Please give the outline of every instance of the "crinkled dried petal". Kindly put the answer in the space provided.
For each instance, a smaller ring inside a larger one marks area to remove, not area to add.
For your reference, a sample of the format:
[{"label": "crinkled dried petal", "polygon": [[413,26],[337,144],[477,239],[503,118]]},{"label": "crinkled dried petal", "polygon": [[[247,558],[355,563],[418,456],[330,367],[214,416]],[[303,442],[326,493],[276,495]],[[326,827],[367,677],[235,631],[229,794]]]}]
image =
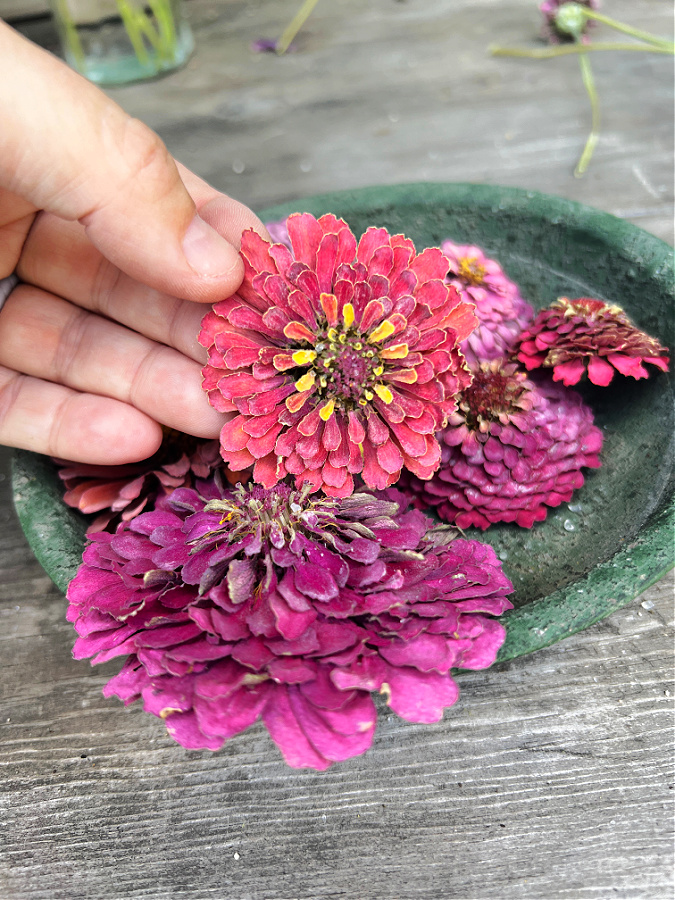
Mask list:
[{"label": "crinkled dried petal", "polygon": [[[254,478],[269,489],[288,473],[295,475],[297,488],[306,485],[337,498],[347,497],[354,489],[353,475],[360,474],[368,487],[381,490],[394,484],[404,464],[428,478],[440,458],[435,436],[454,409],[456,393],[471,380],[458,344],[469,336],[476,323],[472,305],[463,301],[454,287],[443,282],[448,263],[438,248],[416,255],[412,243],[399,235],[391,237],[385,229],[369,228],[358,243],[346,223],[329,214],[318,219],[308,214],[294,214],[287,219],[288,245],[267,243],[253,231],[243,234],[241,252],[246,274],[238,294],[219,303],[205,316],[200,337],[210,356],[204,371],[204,387],[214,408],[238,412],[221,434],[221,454],[234,470],[249,466],[255,459]],[[406,437],[414,430],[427,436],[421,440]]]},{"label": "crinkled dried petal", "polygon": [[344,501],[312,496],[283,484],[267,489],[255,485],[233,491],[210,479],[197,489],[179,488],[160,509],[141,514],[114,534],[99,533],[85,551],[83,563],[68,591],[68,618],[77,629],[76,656],[94,656],[94,663],[125,655],[128,661],[104,690],[128,703],[142,697],[146,711],[165,720],[170,735],[190,749],[215,749],[261,717],[290,766],[321,768],[368,750],[375,728],[374,690],[386,693],[393,710],[412,721],[435,722],[458,695],[449,670],[454,666],[483,667],[493,661],[505,633],[491,618],[512,607],[506,596],[513,590],[490,546],[458,538],[448,526],[436,527],[395,489],[379,495],[358,492]]},{"label": "crinkled dried petal", "polygon": [[578,383],[586,373],[590,381],[603,387],[610,383],[616,371],[639,380],[650,375],[643,363],[648,363],[664,371],[668,370],[667,348],[635,326],[620,307],[590,298],[579,298],[572,300],[563,297],[539,313],[533,322],[522,333],[515,354],[528,370],[544,367],[553,370],[553,379],[569,386]]},{"label": "crinkled dried petal", "polygon": [[599,468],[603,434],[593,423],[593,414],[576,392],[551,383],[531,381],[513,365],[492,361],[476,370],[474,383],[461,397],[457,414],[442,435],[442,459],[440,468],[430,481],[424,482],[410,476],[406,482],[421,508],[433,507],[441,518],[462,528],[473,526],[485,529],[495,522],[513,522],[528,529],[546,517],[547,509],[571,500],[572,492],[584,484],[583,467]]}]

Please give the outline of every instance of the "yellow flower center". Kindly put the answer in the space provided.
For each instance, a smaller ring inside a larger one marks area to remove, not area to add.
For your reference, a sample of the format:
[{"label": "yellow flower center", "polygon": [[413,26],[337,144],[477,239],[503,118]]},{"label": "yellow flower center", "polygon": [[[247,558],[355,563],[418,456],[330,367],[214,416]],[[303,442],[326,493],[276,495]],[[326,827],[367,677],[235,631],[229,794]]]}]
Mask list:
[{"label": "yellow flower center", "polygon": [[458,276],[465,281],[476,286],[483,284],[485,276],[485,267],[481,265],[477,262],[477,257],[464,257],[459,259],[458,272]]},{"label": "yellow flower center", "polygon": [[298,410],[304,402],[302,395],[309,391],[317,393],[322,404],[319,411],[321,418],[327,422],[337,407],[348,411],[359,406],[364,407],[377,396],[387,405],[393,402],[392,391],[382,380],[385,370],[385,363],[391,360],[404,359],[408,354],[408,344],[402,343],[380,348],[396,331],[398,323],[388,317],[364,334],[356,323],[354,306],[346,302],[341,312],[337,313],[337,299],[331,294],[321,294],[321,304],[325,314],[325,320],[312,335],[297,323],[292,323],[284,330],[289,338],[314,345],[310,348],[304,347],[291,352],[291,365],[307,369],[294,381],[297,393],[286,400],[289,409]]}]

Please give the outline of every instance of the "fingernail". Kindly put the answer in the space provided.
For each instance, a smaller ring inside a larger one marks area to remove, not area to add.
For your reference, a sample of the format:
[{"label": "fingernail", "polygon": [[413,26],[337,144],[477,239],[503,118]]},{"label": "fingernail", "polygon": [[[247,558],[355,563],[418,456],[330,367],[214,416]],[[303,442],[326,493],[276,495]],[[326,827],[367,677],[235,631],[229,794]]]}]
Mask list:
[{"label": "fingernail", "polygon": [[188,264],[198,275],[212,278],[229,274],[238,262],[238,254],[234,247],[196,214],[185,234],[183,241],[183,251]]}]

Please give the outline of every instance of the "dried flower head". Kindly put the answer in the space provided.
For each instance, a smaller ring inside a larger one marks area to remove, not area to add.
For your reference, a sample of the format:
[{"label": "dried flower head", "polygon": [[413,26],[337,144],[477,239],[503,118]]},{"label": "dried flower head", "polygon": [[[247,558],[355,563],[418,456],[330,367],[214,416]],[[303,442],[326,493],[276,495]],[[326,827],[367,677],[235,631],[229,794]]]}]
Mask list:
[{"label": "dried flower head", "polygon": [[588,29],[596,24],[586,18],[578,7],[586,7],[590,9],[598,9],[600,5],[599,0],[578,0],[574,3],[564,0],[544,0],[539,7],[544,17],[544,23],[542,31],[542,38],[552,44],[567,43],[577,40],[588,43]]},{"label": "dried flower head", "polygon": [[[100,513],[89,526],[88,533],[114,528],[121,521],[130,521],[147,507],[152,507],[158,496],[167,494],[179,487],[193,485],[197,479],[205,479],[222,463],[218,441],[200,439],[165,428],[165,435],[159,450],[150,458],[133,464],[113,466],[91,465],[54,458],[59,477],[65,485],[64,503],[86,514]],[[232,484],[241,479],[240,475],[233,477]]]},{"label": "dried flower head", "polygon": [[476,367],[479,362],[505,357],[509,355],[521,332],[534,316],[534,310],[521,296],[517,285],[507,277],[499,264],[486,256],[479,247],[472,245],[460,245],[447,240],[441,243],[441,249],[448,259],[449,267],[448,280],[476,307],[475,312],[478,322],[476,329],[461,343],[460,347],[470,367]]},{"label": "dried flower head", "polygon": [[462,527],[474,526],[484,529],[495,522],[514,522],[527,528],[546,518],[547,510],[571,499],[572,492],[584,484],[582,467],[600,467],[598,455],[602,445],[602,432],[594,426],[592,413],[576,392],[551,384],[531,382],[514,364],[494,361],[482,365],[475,371],[473,384],[463,392],[458,408],[441,437],[443,448],[441,466],[430,482],[411,478],[406,482],[416,496],[416,503],[423,507],[434,507],[441,518]]},{"label": "dried flower head", "polygon": [[649,373],[643,364],[649,363],[664,371],[668,370],[667,348],[662,347],[659,342],[634,326],[621,307],[590,298],[569,299],[564,297],[554,302],[549,308],[540,311],[533,323],[523,331],[516,356],[529,370],[544,367],[553,369],[553,379],[571,385],[578,383],[586,372],[592,384],[607,386],[612,379],[615,370],[637,379],[648,377]]},{"label": "dried flower head", "polygon": [[170,734],[186,748],[215,749],[261,717],[290,766],[321,768],[365,751],[371,743],[377,718],[370,692],[381,691],[396,714],[415,722],[436,722],[459,693],[450,671],[452,667],[481,668],[491,665],[504,638],[504,629],[493,617],[512,607],[506,596],[513,590],[490,546],[457,538],[453,529],[436,527],[417,510],[405,511],[404,497],[394,490],[379,496],[358,493],[344,500],[314,497],[283,484],[224,490],[217,480],[201,483],[202,492],[179,488],[159,508],[122,525],[116,534],[97,533],[85,551],[83,563],[68,590],[69,616],[79,636],[74,647],[75,658],[92,657],[95,664],[121,655],[129,658],[103,691],[128,703],[142,697],[145,709],[165,720]]},{"label": "dried flower head", "polygon": [[458,347],[476,325],[471,305],[461,301],[456,291],[444,282],[448,264],[438,248],[417,255],[412,241],[379,228],[369,228],[358,243],[346,223],[329,214],[317,220],[309,214],[295,214],[286,220],[293,252],[282,244],[269,244],[253,231],[245,232],[241,244],[246,276],[238,294],[217,304],[204,318],[200,340],[209,352],[203,384],[215,409],[238,413],[221,430],[221,454],[233,470],[254,466],[254,479],[270,488],[288,473],[295,476],[297,487],[307,483],[331,496],[346,497],[354,491],[353,475],[360,474],[369,488],[382,489],[396,482],[403,464],[422,478],[429,478],[438,466],[441,450],[434,436],[455,406],[455,394],[471,380]]}]

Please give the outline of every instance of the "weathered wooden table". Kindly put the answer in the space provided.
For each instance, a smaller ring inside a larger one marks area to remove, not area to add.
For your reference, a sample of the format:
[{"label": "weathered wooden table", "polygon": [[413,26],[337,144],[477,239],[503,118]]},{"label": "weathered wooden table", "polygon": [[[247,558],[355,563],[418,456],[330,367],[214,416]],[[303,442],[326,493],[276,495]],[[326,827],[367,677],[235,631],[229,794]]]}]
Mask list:
[{"label": "weathered wooden table", "polygon": [[[321,773],[288,769],[261,726],[235,739],[218,754],[182,751],[155,718],[101,697],[101,686],[117,667],[92,668],[71,658],[72,629],[64,620],[64,600],[34,560],[10,506],[9,451],[0,454],[0,680],[0,900],[131,898],[454,898],[458,900],[664,898],[672,897],[672,579],[666,579],[599,625],[544,651],[483,672],[460,675],[462,698],[437,726],[411,726],[382,710],[374,746],[368,754]],[[574,57],[540,62],[489,57],[487,44],[523,45],[535,41],[538,22],[533,0],[335,0],[321,3],[298,41],[298,51],[283,58],[250,53],[249,43],[260,35],[276,37],[296,5],[288,0],[189,0],[198,51],[186,69],[159,82],[110,91],[118,102],[157,130],[175,155],[207,180],[258,209],[272,203],[345,187],[421,180],[490,182],[538,189],[594,205],[632,221],[672,243],[672,59],[639,53],[596,54],[592,61],[603,105],[603,133],[590,170],[582,181],[571,176],[586,135],[590,115]],[[606,12],[663,35],[672,31],[672,10],[661,0],[607,0]],[[54,37],[44,23],[24,23],[23,30],[48,44]]]}]

